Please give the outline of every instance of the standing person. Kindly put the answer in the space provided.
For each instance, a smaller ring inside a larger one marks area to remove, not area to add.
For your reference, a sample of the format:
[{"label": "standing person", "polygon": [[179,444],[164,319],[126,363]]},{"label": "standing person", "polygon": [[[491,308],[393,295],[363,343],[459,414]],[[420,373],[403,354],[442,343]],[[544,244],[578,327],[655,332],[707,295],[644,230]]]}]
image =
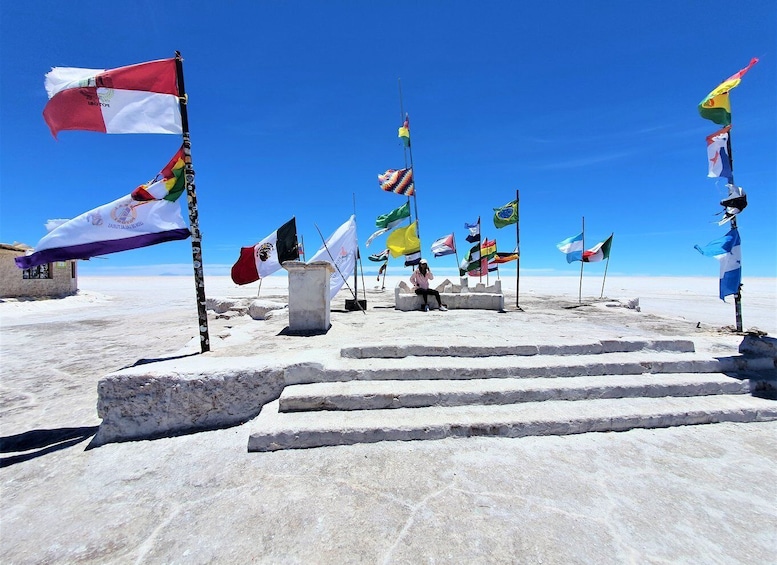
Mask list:
[{"label": "standing person", "polygon": [[429,283],[434,277],[425,259],[421,259],[417,270],[413,272],[410,278],[411,285],[413,284],[416,295],[421,295],[424,301],[423,310],[429,312],[428,298],[429,294],[435,297],[438,303],[438,306],[441,311],[447,311],[447,306],[442,304],[440,295],[438,291],[429,288]]}]

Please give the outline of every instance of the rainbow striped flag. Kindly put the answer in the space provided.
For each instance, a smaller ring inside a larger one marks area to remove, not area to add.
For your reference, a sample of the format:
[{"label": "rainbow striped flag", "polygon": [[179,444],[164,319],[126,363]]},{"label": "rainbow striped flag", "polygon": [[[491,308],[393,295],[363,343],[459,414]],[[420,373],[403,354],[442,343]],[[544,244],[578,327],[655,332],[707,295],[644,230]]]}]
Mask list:
[{"label": "rainbow striped flag", "polygon": [[398,170],[390,169],[378,177],[380,188],[385,191],[407,196],[412,196],[415,192],[412,169],[408,168]]},{"label": "rainbow striped flag", "polygon": [[177,200],[185,189],[185,185],[184,170],[185,166],[184,157],[184,150],[182,146],[166,166],[150,181],[137,187],[131,194],[133,200],[138,201],[165,200],[173,202]]},{"label": "rainbow striped flag", "polygon": [[729,97],[729,91],[738,86],[742,78],[749,69],[758,62],[758,58],[753,58],[747,66],[724,81],[704,98],[700,103],[698,107],[699,112],[702,117],[710,120],[717,124],[726,126],[731,124],[731,111]]}]

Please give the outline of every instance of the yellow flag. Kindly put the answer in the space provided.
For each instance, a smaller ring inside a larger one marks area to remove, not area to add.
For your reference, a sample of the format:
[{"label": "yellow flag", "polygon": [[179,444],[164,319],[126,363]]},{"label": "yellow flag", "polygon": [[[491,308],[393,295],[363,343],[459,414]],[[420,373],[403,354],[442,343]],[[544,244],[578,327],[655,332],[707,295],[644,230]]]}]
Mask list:
[{"label": "yellow flag", "polygon": [[387,247],[394,258],[420,251],[420,241],[417,235],[417,222],[413,222],[407,227],[394,229],[388,237],[386,243]]}]

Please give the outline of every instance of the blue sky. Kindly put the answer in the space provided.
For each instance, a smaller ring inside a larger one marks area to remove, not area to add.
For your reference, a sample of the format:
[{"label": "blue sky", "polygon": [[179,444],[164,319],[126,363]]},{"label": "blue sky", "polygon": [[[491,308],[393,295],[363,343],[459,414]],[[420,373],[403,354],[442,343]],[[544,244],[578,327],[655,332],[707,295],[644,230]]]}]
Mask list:
[{"label": "blue sky", "polygon": [[[734,178],[748,192],[749,206],[739,217],[744,276],[777,276],[777,79],[777,2],[746,0],[719,7],[700,1],[607,2],[339,1],[133,2],[130,12],[123,3],[88,2],[0,2],[0,241],[34,244],[45,234],[44,223],[51,218],[69,218],[124,195],[156,174],[180,146],[180,137],[167,135],[112,135],[65,131],[55,142],[41,116],[46,100],[43,75],[54,66],[111,68],[183,54],[206,274],[227,274],[241,247],[254,244],[294,215],[309,257],[320,245],[316,224],[327,237],[356,210],[360,244],[374,231],[374,219],[405,202],[402,197],[379,190],[376,174],[405,165],[397,128],[401,124],[398,78],[410,119],[422,244],[426,256],[433,240],[454,231],[462,257],[466,246],[464,224],[482,216],[484,237],[496,237],[500,251],[512,251],[517,239],[513,227],[495,230],[492,210],[521,194],[521,273],[577,276],[579,264],[568,265],[554,244],[578,232],[584,215],[587,244],[615,234],[608,274],[718,276],[718,264],[694,250],[728,231],[716,224],[719,200],[727,195],[723,181],[707,178],[705,137],[719,127],[697,115],[697,105],[708,92],[755,57],[761,58],[732,93]],[[82,262],[81,274],[191,274],[191,244],[185,240]],[[437,273],[454,273],[455,258],[429,259]],[[385,235],[362,252],[363,256],[384,249]],[[390,274],[409,273],[398,258],[390,263]],[[602,264],[587,266],[586,273],[604,270]]]}]

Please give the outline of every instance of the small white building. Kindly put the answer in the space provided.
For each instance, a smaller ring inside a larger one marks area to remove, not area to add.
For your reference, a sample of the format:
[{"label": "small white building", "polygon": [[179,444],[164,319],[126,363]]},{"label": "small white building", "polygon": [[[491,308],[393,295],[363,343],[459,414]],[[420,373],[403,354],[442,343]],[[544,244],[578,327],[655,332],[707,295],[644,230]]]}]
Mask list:
[{"label": "small white building", "polygon": [[77,266],[75,260],[50,263],[27,269],[19,269],[13,260],[17,257],[25,255],[30,248],[22,244],[15,244],[11,245],[0,243],[0,298],[39,297],[61,297],[75,294],[78,290],[77,283]]}]

